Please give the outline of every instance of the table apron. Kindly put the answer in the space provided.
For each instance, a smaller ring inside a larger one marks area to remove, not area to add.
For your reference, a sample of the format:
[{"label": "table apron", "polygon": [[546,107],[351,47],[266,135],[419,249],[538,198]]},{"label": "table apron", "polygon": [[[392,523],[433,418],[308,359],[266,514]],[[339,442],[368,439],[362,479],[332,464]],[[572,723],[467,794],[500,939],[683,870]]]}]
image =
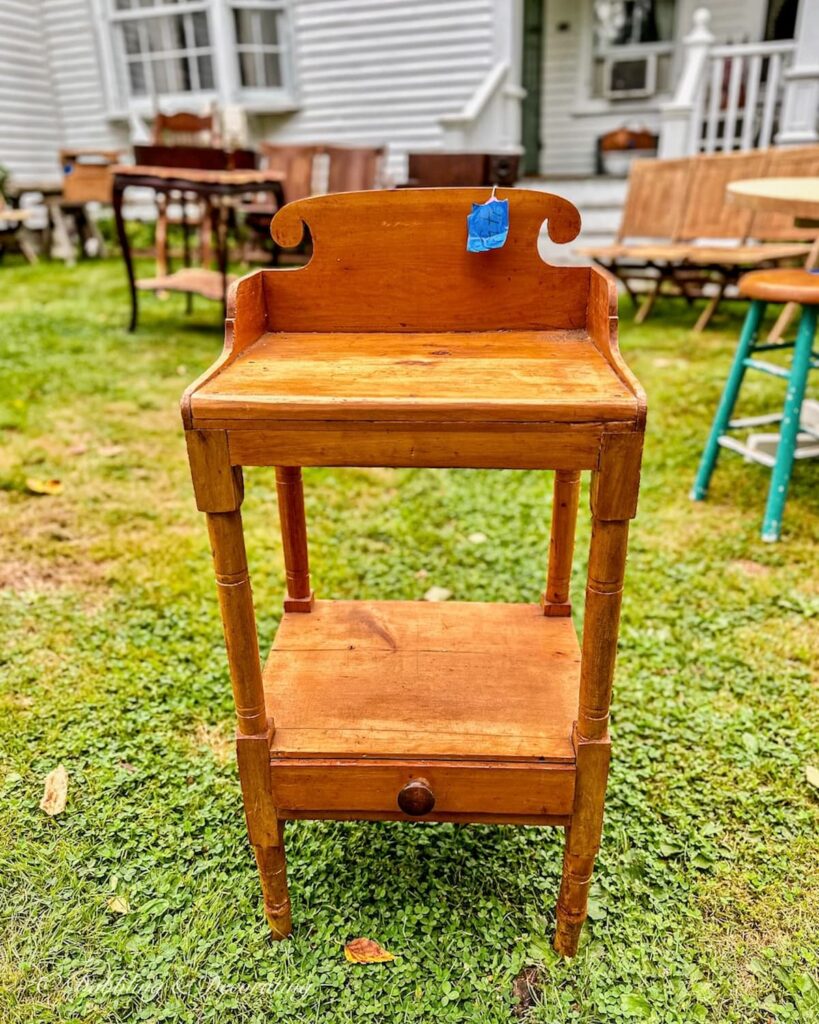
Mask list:
[{"label": "table apron", "polygon": [[343,423],[331,428],[307,430],[289,425],[276,429],[227,431],[230,463],[240,466],[402,467],[516,469],[595,469],[598,465],[603,434],[607,432],[598,424],[585,424],[580,427],[555,429],[553,424],[512,427],[507,425],[476,428],[465,425],[383,424],[360,426]]}]

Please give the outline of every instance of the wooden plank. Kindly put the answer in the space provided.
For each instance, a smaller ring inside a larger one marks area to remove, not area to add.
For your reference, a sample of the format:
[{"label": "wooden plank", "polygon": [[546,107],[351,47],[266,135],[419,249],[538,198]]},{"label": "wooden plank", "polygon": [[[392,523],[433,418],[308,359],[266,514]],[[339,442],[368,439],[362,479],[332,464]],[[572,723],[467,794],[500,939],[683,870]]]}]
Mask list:
[{"label": "wooden plank", "polygon": [[332,419],[541,420],[580,422],[634,419],[636,404],[633,395],[588,337],[574,332],[494,332],[430,333],[266,334],[192,395],[192,412],[195,419]]},{"label": "wooden plank", "polygon": [[538,605],[499,605],[478,603],[374,602],[317,601],[311,615],[284,615],[264,672],[267,707],[277,724],[271,750],[279,757],[348,756],[354,755],[505,760],[534,759],[570,763],[575,758],[570,736],[578,705],[579,649],[571,619],[546,619]]},{"label": "wooden plank", "polygon": [[596,467],[603,431],[597,424],[589,424],[587,430],[541,430],[539,425],[525,425],[530,429],[513,429],[508,425],[493,425],[486,431],[467,426],[443,430],[436,425],[357,424],[328,422],[323,428],[306,430],[286,425],[273,429],[228,431],[230,458],[235,465],[256,465],[434,467],[544,469],[590,469]]},{"label": "wooden plank", "polygon": [[294,811],[325,812],[390,813],[405,821],[414,818],[401,812],[397,803],[398,793],[409,782],[423,777],[434,797],[434,809],[417,820],[425,820],[448,814],[559,815],[571,814],[574,801],[575,770],[573,765],[540,765],[536,763],[458,762],[435,761],[291,760],[274,758],[271,763],[272,796],[282,816],[291,816]]}]

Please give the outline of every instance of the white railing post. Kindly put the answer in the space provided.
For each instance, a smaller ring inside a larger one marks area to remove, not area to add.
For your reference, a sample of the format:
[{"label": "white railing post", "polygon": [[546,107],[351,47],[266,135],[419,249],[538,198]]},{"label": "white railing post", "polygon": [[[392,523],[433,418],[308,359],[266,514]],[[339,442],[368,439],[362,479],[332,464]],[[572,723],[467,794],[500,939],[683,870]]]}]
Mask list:
[{"label": "white railing post", "polygon": [[673,99],[661,107],[661,122],[658,155],[662,158],[690,156],[698,150],[701,115],[707,64],[714,37],[710,30],[711,11],[706,8],[698,8],[694,13],[692,30],[683,41],[685,49],[683,67]]},{"label": "white railing post", "polygon": [[522,0],[494,0],[494,46],[495,62],[460,111],[444,115],[439,118],[444,148],[451,150],[468,149],[500,152],[521,153],[521,103],[526,94],[520,83],[521,73],[523,11]]},{"label": "white railing post", "polygon": [[777,145],[791,145],[816,143],[819,139],[817,128],[819,120],[819,12],[816,5],[808,0],[799,4],[794,57],[791,66],[785,73],[785,86],[781,117],[781,126],[776,138]]}]

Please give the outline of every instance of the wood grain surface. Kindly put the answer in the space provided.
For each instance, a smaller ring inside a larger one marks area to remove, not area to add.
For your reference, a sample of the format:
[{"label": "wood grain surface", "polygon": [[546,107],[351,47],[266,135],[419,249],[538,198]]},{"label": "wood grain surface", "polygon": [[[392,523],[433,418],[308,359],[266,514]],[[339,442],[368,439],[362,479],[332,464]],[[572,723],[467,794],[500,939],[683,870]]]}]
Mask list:
[{"label": "wood grain surface", "polygon": [[466,603],[317,601],[310,615],[285,614],[264,671],[267,709],[277,724],[271,749],[276,757],[371,756],[490,759],[537,759],[571,763],[575,757],[570,737],[578,706],[580,648],[570,619],[546,619],[539,606]]}]

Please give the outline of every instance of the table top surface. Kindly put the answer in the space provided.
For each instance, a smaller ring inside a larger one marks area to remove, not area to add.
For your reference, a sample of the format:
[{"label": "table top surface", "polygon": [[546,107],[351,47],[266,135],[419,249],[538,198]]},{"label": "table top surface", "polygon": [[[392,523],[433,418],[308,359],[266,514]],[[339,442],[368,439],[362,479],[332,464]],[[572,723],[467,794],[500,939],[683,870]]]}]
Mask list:
[{"label": "table top surface", "polygon": [[192,397],[193,417],[203,420],[324,419],[343,420],[476,420],[578,422],[636,419],[637,400],[583,331],[508,331],[504,332],[387,333],[375,332],[267,333],[196,390]]},{"label": "table top surface", "polygon": [[728,197],[734,201],[758,210],[767,210],[791,214],[800,217],[819,217],[819,177],[772,177],[768,178],[750,179],[731,182],[727,186]]},{"label": "table top surface", "polygon": [[233,186],[240,187],[249,185],[254,186],[282,182],[286,176],[281,172],[272,170],[212,170],[197,168],[187,168],[143,165],[118,165],[113,168],[114,175],[139,179],[157,179],[189,182],[195,185],[210,185],[218,187]]}]

